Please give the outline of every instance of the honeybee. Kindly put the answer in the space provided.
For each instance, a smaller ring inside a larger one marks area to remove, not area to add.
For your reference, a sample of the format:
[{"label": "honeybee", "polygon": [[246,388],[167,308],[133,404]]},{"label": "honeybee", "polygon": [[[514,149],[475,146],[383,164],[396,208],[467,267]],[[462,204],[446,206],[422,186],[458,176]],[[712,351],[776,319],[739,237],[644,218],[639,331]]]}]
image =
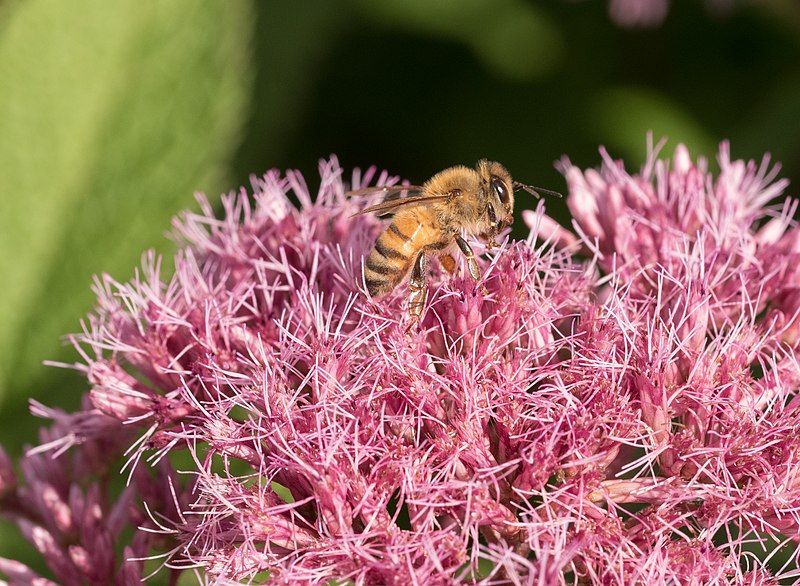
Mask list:
[{"label": "honeybee", "polygon": [[[495,239],[498,233],[513,222],[514,192],[522,189],[538,197],[537,188],[513,181],[508,171],[499,163],[482,159],[473,170],[465,166],[454,166],[437,173],[421,186],[368,187],[348,194],[384,193],[387,198],[381,203],[368,207],[354,215],[395,213],[392,222],[379,236],[364,265],[364,279],[369,294],[375,298],[384,295],[395,289],[410,271],[408,309],[411,320],[408,331],[420,320],[427,295],[426,265],[430,256],[438,257],[441,264],[451,274],[455,271],[456,261],[452,254],[457,247],[466,258],[468,271],[472,278],[479,282],[481,273],[472,248],[463,235],[467,233],[475,235],[483,241],[490,250],[498,245]],[[393,197],[406,192],[406,197]]]}]

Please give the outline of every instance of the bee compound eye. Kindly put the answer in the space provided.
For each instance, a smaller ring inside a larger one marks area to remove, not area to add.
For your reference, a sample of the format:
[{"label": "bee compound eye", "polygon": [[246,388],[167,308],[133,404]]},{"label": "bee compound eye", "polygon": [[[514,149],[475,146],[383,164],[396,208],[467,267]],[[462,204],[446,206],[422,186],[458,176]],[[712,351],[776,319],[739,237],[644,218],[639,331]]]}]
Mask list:
[{"label": "bee compound eye", "polygon": [[502,180],[498,178],[494,178],[491,182],[491,186],[497,196],[504,205],[509,204],[509,192],[506,186]]}]

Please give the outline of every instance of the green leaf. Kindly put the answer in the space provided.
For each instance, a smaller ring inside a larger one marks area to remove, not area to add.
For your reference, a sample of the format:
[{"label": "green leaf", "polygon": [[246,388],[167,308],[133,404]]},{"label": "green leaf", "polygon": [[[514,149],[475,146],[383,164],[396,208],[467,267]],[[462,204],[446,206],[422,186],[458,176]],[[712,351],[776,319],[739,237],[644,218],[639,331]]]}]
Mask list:
[{"label": "green leaf", "polygon": [[94,297],[90,291],[91,275],[105,271],[122,280],[129,278],[145,248],[170,249],[163,235],[169,228],[170,217],[180,208],[193,205],[192,191],[218,193],[222,188],[244,115],[250,83],[247,60],[251,35],[250,3],[246,0],[219,2],[191,0],[118,0],[114,2],[29,0],[5,5],[0,24],[0,185],[3,225],[0,231],[0,270],[4,280],[0,295],[0,397],[26,392],[44,375],[43,359],[71,360],[75,354],[61,347],[60,335],[79,329],[79,318],[91,309]]}]

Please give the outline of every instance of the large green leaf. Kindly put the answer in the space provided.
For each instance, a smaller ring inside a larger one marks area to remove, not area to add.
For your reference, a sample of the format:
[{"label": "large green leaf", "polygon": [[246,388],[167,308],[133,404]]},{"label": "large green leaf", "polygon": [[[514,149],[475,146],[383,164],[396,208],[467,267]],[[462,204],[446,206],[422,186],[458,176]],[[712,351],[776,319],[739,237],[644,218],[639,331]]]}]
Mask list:
[{"label": "large green leaf", "polygon": [[192,0],[117,0],[113,2],[41,0],[5,4],[0,25],[0,228],[0,270],[5,282],[0,293],[0,396],[8,402],[10,394],[42,393],[33,387],[43,375],[42,359],[69,359],[73,355],[61,347],[60,335],[79,329],[78,319],[91,308],[93,297],[89,289],[93,274],[106,271],[123,280],[131,276],[143,250],[156,246],[168,250],[163,233],[169,229],[169,219],[179,208],[191,205],[193,190],[215,193],[225,188],[224,179],[242,122],[250,84],[247,62],[251,32],[250,4],[245,0],[219,2]]}]

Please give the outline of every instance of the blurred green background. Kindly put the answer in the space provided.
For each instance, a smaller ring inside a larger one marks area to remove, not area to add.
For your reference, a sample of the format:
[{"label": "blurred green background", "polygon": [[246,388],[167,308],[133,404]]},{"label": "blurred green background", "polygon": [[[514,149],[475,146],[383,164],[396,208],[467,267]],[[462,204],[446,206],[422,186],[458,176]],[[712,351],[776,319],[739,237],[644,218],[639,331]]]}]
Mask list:
[{"label": "blurred green background", "polygon": [[[518,180],[561,191],[566,187],[552,163],[566,153],[578,166],[596,166],[601,143],[634,170],[643,162],[646,131],[669,137],[668,155],[679,141],[713,160],[719,140],[730,139],[734,158],[760,158],[766,150],[782,163],[795,195],[800,178],[800,4],[794,0],[672,2],[664,21],[626,27],[610,19],[607,0],[274,0],[270,1],[140,0],[0,0],[0,276],[0,440],[16,455],[24,442],[34,442],[36,421],[26,415],[28,397],[73,408],[88,385],[75,372],[42,366],[43,359],[72,362],[77,356],[61,335],[80,330],[80,319],[92,308],[91,275],[107,271],[121,281],[131,278],[144,250],[151,248],[170,256],[174,246],[164,237],[177,210],[195,207],[192,192],[203,191],[212,196],[249,184],[248,177],[275,167],[301,169],[314,188],[318,159],[335,153],[344,167],[377,165],[418,183],[444,167],[488,157],[503,162]],[[563,215],[564,202],[548,200],[549,209]],[[667,1],[639,0],[638,7]]]}]

